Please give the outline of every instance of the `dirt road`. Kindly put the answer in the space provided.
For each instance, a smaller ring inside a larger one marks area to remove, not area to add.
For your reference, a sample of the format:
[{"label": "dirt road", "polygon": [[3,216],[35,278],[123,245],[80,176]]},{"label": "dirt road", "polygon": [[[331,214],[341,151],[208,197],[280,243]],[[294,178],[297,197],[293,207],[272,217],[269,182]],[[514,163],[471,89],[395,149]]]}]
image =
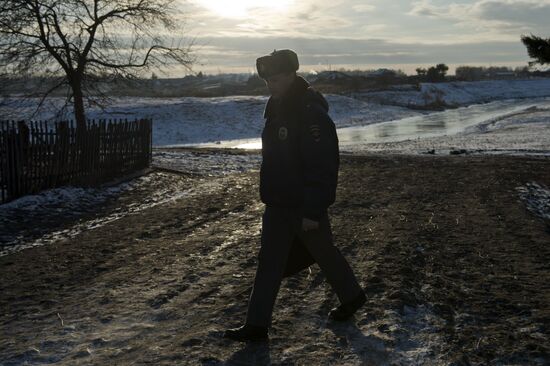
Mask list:
[{"label": "dirt road", "polygon": [[[173,179],[186,179],[196,193],[125,216],[95,229],[86,230],[66,240],[0,257],[0,364],[121,365],[129,364],[252,365],[272,364],[305,365],[382,365],[386,364],[461,365],[478,364],[541,365],[550,363],[550,223],[528,211],[517,188],[532,182],[550,186],[550,159],[545,157],[368,155],[343,157],[337,201],[330,210],[336,242],[353,267],[368,295],[368,301],[351,322],[335,324],[326,321],[326,314],[338,301],[317,266],[284,281],[278,298],[268,344],[239,344],[221,338],[224,329],[242,323],[255,271],[262,207],[258,199],[258,172],[241,173],[203,179],[173,175]],[[140,191],[130,198],[139,203],[149,193]]]}]

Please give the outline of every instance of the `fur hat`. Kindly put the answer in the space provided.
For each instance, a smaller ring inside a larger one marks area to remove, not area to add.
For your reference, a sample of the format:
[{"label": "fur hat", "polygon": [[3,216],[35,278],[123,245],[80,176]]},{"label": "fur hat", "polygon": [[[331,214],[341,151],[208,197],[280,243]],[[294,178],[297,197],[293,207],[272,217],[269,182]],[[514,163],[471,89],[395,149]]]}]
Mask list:
[{"label": "fur hat", "polygon": [[258,74],[262,79],[266,79],[274,75],[282,73],[288,73],[298,71],[299,65],[297,54],[293,51],[289,49],[285,49],[283,50],[275,50],[269,55],[261,57],[256,60],[256,65]]}]

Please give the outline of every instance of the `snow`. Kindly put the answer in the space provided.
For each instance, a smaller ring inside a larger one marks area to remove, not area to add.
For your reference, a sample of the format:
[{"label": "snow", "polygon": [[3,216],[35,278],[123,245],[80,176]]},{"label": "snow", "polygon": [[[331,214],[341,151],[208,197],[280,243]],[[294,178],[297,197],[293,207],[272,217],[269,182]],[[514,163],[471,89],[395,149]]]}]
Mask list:
[{"label": "snow", "polygon": [[[154,172],[117,185],[97,188],[81,188],[69,186],[42,191],[38,194],[25,196],[0,206],[0,221],[4,224],[0,228],[0,256],[29,247],[41,245],[73,237],[83,231],[97,228],[126,216],[140,212],[146,209],[170,202],[193,195],[202,194],[220,183],[201,178],[199,186],[190,187],[186,179],[174,179],[173,175],[161,172]],[[119,198],[133,192],[144,196],[139,203],[127,203]],[[48,226],[53,225],[59,226],[59,222],[69,223],[77,220],[72,226],[58,230],[48,230]],[[29,229],[15,237],[12,229],[24,225]],[[97,211],[104,212],[98,216],[88,217]],[[114,209],[105,210],[115,200]],[[82,221],[77,219],[87,217]]]},{"label": "snow", "polygon": [[[117,185],[94,188],[84,188],[68,186],[45,190],[39,193],[22,197],[0,206],[0,220],[3,224],[0,228],[0,257],[25,248],[42,245],[76,236],[82,231],[96,229],[108,223],[153,207],[180,199],[204,193],[219,186],[219,181],[210,180],[214,177],[223,177],[229,174],[259,169],[262,157],[257,154],[234,154],[185,151],[154,151],[153,153],[153,165],[159,167],[197,175],[199,186],[190,187],[186,178],[175,179],[173,175],[162,172],[153,172]],[[40,218],[47,217],[53,224],[61,221],[68,222],[88,215],[98,210],[103,211],[112,201],[117,201],[116,208],[112,211],[108,210],[99,216],[88,218],[63,229],[42,231],[48,228],[48,223],[42,219],[38,224],[32,224]],[[132,193],[145,196],[138,204],[127,204],[119,198]],[[13,234],[13,228],[17,225],[27,225],[28,229],[23,236]],[[39,239],[32,239],[37,235]]]},{"label": "snow", "polygon": [[216,176],[253,170],[259,170],[261,162],[261,156],[257,154],[226,154],[222,152],[218,153],[208,153],[188,151],[184,150],[180,151],[169,151],[159,150],[153,152],[153,164],[157,166],[183,172],[212,176]]},{"label": "snow", "polygon": [[[181,98],[114,98],[105,111],[93,107],[88,110],[88,119],[120,119],[153,118],[153,146],[168,146],[189,144],[214,143],[224,140],[259,138],[264,124],[263,114],[267,96],[230,96],[228,97],[206,98],[185,97]],[[369,103],[345,96],[335,95],[326,95],[330,108],[330,113],[338,127],[362,125],[413,116],[421,113],[401,107],[385,106]],[[38,100],[20,100],[12,98],[7,106],[0,107],[0,112],[5,118],[30,119]],[[53,110],[61,105],[63,100],[53,99],[50,106],[34,118],[39,120],[56,119]]]},{"label": "snow", "polygon": [[[94,188],[82,188],[69,186],[42,191],[40,194],[28,195],[2,205],[1,206],[2,210],[6,210],[15,209],[31,211],[42,209],[47,209],[49,205],[63,204],[68,208],[76,210],[81,206],[82,200],[87,201],[87,200],[104,201],[109,197],[120,192],[124,188],[120,186],[108,188],[103,190],[99,190]],[[4,211],[0,211],[0,214],[5,216]]]},{"label": "snow", "polygon": [[411,137],[378,142],[361,141],[343,146],[343,150],[350,153],[359,154],[366,152],[377,152],[411,154],[423,154],[428,152],[438,154],[448,154],[453,151],[460,151],[470,153],[512,154],[519,155],[550,155],[550,100],[543,100],[538,102],[536,106],[530,106],[511,112],[504,111],[502,115],[496,117],[488,115],[486,120],[479,120],[477,124],[467,125],[463,130],[448,134],[444,133],[435,136],[417,137]]},{"label": "snow", "polygon": [[522,125],[545,123],[545,116],[550,110],[550,99],[548,103],[543,102],[538,105],[525,108],[513,113],[506,114],[496,118],[487,120],[483,122],[467,128],[465,132],[470,133],[484,133],[496,131],[502,129],[511,128],[515,126],[519,127]]},{"label": "snow", "polygon": [[550,189],[546,186],[544,184],[540,184],[536,182],[530,182],[525,185],[516,188],[516,189],[522,201],[524,202],[528,209],[530,211],[540,218],[550,220]]},{"label": "snow", "polygon": [[439,100],[448,106],[458,107],[476,103],[484,103],[497,100],[525,98],[537,98],[550,96],[550,79],[544,78],[536,78],[524,80],[497,80],[469,82],[421,83],[419,89],[411,88],[399,88],[390,90],[352,93],[352,97],[377,103],[410,107],[421,107]]},{"label": "snow", "polygon": [[[460,108],[409,117],[398,120],[347,127],[341,127],[337,129],[341,152],[360,153],[367,151],[407,153],[408,154],[422,153],[431,150],[447,153],[454,149],[506,151],[537,150],[544,153],[548,150],[550,136],[547,130],[549,119],[547,115],[550,108],[550,98],[502,100],[483,104],[476,104]],[[261,139],[251,139],[222,141],[216,144],[198,144],[202,147],[218,147],[248,149],[261,149]]]}]

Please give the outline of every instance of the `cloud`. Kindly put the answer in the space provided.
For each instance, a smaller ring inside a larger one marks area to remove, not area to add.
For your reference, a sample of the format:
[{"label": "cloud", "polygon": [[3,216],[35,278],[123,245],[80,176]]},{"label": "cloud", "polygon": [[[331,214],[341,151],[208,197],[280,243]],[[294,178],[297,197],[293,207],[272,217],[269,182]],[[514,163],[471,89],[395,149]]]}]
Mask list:
[{"label": "cloud", "polygon": [[371,24],[363,26],[360,28],[362,32],[366,32],[371,33],[371,32],[376,33],[384,30],[388,28],[388,25],[386,24]]},{"label": "cloud", "polygon": [[305,1],[295,1],[293,6],[285,10],[274,11],[268,7],[249,7],[245,18],[223,17],[218,13],[208,10],[197,2],[180,3],[196,36],[224,36],[263,37],[284,36],[307,37],[317,37],[321,34],[343,32],[347,29],[353,29],[355,22],[347,16],[348,12],[342,12],[341,6],[349,10],[346,0],[309,0]]},{"label": "cloud", "polygon": [[205,64],[233,67],[253,67],[255,58],[276,48],[293,48],[300,51],[304,62],[308,64],[403,64],[408,63],[429,64],[439,62],[457,63],[498,62],[502,63],[527,61],[528,57],[519,39],[521,34],[531,33],[545,35],[550,34],[550,0],[454,0],[418,0],[411,3],[401,0],[391,3],[380,0],[357,1],[345,0],[296,0],[290,10],[273,12],[261,7],[250,8],[246,19],[222,17],[192,3],[186,9],[189,28],[197,43],[205,45],[202,60]]},{"label": "cloud", "polygon": [[432,4],[431,4],[429,0],[423,0],[421,1],[416,1],[412,3],[412,7],[408,14],[413,15],[421,16],[436,17],[441,17],[446,13],[444,12],[445,8],[443,7],[438,7]]},{"label": "cloud", "polygon": [[360,65],[373,64],[385,64],[389,65],[408,64],[433,64],[442,62],[450,64],[496,62],[504,63],[527,62],[527,56],[524,49],[520,42],[489,42],[454,44],[429,44],[415,43],[407,44],[375,39],[364,40],[346,39],[283,37],[251,38],[233,37],[212,37],[199,41],[208,42],[207,54],[203,55],[203,60],[207,65],[248,66],[252,69],[256,58],[270,52],[274,49],[287,48],[294,49],[299,55],[301,64],[305,65],[350,64]]},{"label": "cloud", "polygon": [[353,5],[352,8],[354,11],[359,12],[371,12],[375,10],[376,8],[376,6],[369,4],[361,4],[357,5]]},{"label": "cloud", "polygon": [[435,5],[430,0],[414,1],[408,15],[423,16],[434,18],[443,19],[452,21],[456,24],[466,27],[475,27],[481,30],[497,32],[504,32],[514,34],[519,32],[532,30],[546,32],[550,32],[550,0],[483,0],[468,4],[458,4],[454,3],[447,5]]},{"label": "cloud", "polygon": [[507,24],[534,25],[544,25],[548,26],[550,23],[550,1],[546,0],[532,1],[505,1],[485,0],[475,3],[472,7],[472,13],[476,15],[479,19],[501,22]]}]

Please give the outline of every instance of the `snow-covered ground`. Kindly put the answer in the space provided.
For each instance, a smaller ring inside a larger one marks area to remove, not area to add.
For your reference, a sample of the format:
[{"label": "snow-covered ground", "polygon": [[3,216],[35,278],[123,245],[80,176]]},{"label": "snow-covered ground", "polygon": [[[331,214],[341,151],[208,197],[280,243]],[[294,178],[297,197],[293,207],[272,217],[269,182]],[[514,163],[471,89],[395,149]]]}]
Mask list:
[{"label": "snow-covered ground", "polygon": [[544,184],[540,184],[536,182],[530,182],[523,186],[516,188],[522,200],[530,211],[534,214],[544,219],[550,220],[550,188],[546,187]]},{"label": "snow-covered ground", "polygon": [[540,79],[516,80],[500,80],[469,82],[462,81],[441,83],[421,83],[420,88],[408,87],[398,87],[393,90],[358,92],[349,94],[354,98],[387,105],[411,107],[423,107],[438,101],[444,105],[458,107],[478,103],[484,103],[497,100],[525,98],[534,98],[550,96],[550,79],[542,78]]},{"label": "snow-covered ground", "polygon": [[[545,111],[550,109],[550,98],[530,98],[495,101],[483,104],[478,104],[422,115],[403,118],[398,120],[347,127],[339,127],[337,131],[341,151],[359,153],[367,151],[378,151],[408,153],[422,153],[430,145],[437,144],[440,152],[442,146],[447,146],[446,150],[452,150],[453,140],[462,136],[470,143],[467,149],[472,150],[503,150],[503,146],[517,150],[531,149],[535,148],[547,150],[548,134],[540,130],[535,133],[531,133],[531,127],[538,122],[542,123],[541,128],[545,128]],[[261,149],[261,139],[230,140],[221,141],[216,144],[208,143],[200,144],[201,147],[218,147],[248,149]],[[502,134],[491,134],[491,145],[485,144],[475,145],[479,140],[479,135],[488,136],[490,132],[517,125],[527,128],[528,136],[524,136],[520,133],[511,133],[504,138]]]},{"label": "snow-covered ground", "polygon": [[[207,98],[186,97],[182,98],[114,98],[104,112],[96,107],[88,108],[89,119],[122,119],[153,118],[153,145],[158,147],[172,145],[214,143],[224,140],[255,138],[260,136],[264,125],[263,113],[267,98],[262,96],[231,96],[227,97]],[[356,126],[404,118],[422,114],[416,111],[401,107],[387,106],[338,95],[326,95],[330,106],[330,113],[338,127]],[[37,100],[28,100],[24,101],[11,99],[8,104],[0,108],[1,119],[28,119],[35,110]],[[42,120],[55,119],[54,110],[64,103],[62,99],[53,99],[48,107],[34,118]]]},{"label": "snow-covered ground", "polygon": [[[0,206],[0,257],[26,248],[43,245],[73,237],[84,231],[98,228],[111,222],[155,206],[160,205],[183,198],[199,195],[219,186],[227,174],[260,169],[261,156],[257,154],[229,154],[221,151],[203,152],[183,150],[179,151],[153,150],[153,166],[186,173],[177,180],[173,174],[157,171],[117,184],[94,188],[86,188],[67,186],[46,190],[36,194],[25,196]],[[144,197],[138,202],[126,202],[125,197],[131,195]],[[192,184],[187,174],[194,175]]]},{"label": "snow-covered ground", "polygon": [[399,140],[395,139],[382,142],[360,141],[346,144],[343,149],[349,153],[361,154],[367,151],[372,152],[415,154],[431,153],[436,154],[447,154],[451,152],[476,153],[523,154],[550,155],[550,100],[538,102],[535,106],[527,107],[495,117],[489,118],[467,127],[463,130],[455,133],[419,138],[407,138]]},{"label": "snow-covered ground", "polygon": [[159,149],[153,151],[153,166],[166,168],[182,172],[210,176],[216,176],[253,170],[259,170],[261,162],[261,154],[252,154],[240,153],[230,154],[223,150],[217,151],[206,152],[183,150],[165,150]]},{"label": "snow-covered ground", "polygon": [[[29,247],[41,245],[75,236],[81,232],[99,227],[113,221],[134,213],[187,196],[200,193],[207,189],[206,185],[201,190],[191,189],[185,180],[175,180],[173,175],[160,172],[154,172],[117,185],[94,188],[84,188],[69,186],[46,190],[37,194],[25,196],[0,206],[0,256]],[[146,191],[150,192],[139,202],[125,202],[124,197],[130,194],[136,195]],[[106,212],[102,210],[108,207],[114,207]],[[75,224],[66,227],[71,221]],[[99,216],[93,214],[101,211]],[[84,216],[86,220],[79,220]]]}]

